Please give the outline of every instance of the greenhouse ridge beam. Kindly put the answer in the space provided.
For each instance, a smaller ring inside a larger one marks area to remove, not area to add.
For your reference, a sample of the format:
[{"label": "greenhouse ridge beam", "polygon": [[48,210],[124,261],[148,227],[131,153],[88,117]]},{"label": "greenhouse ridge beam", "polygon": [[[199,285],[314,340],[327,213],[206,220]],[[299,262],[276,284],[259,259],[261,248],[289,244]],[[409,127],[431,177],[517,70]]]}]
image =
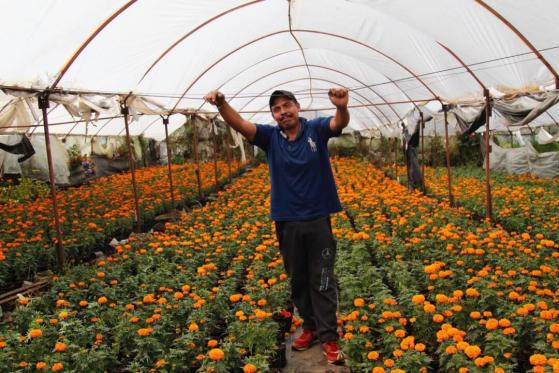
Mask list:
[{"label": "greenhouse ridge beam", "polygon": [[251,2],[243,4],[237,6],[227,10],[209,19],[200,24],[190,31],[181,37],[165,50],[150,66],[145,72],[142,76],[138,83],[139,85],[143,80],[156,65],[175,47],[190,36],[212,22],[226,15],[242,8],[262,2],[264,0],[256,0]]},{"label": "greenhouse ridge beam", "polygon": [[131,0],[114,13],[99,26],[84,42],[72,56],[70,59],[63,67],[60,71],[56,79],[53,83],[50,88],[52,89],[56,88],[56,87],[65,74],[81,53],[100,32],[115,19],[138,0]]},{"label": "greenhouse ridge beam", "polygon": [[492,14],[502,22],[521,39],[524,43],[537,57],[542,63],[550,72],[553,76],[555,81],[555,88],[559,90],[559,75],[555,69],[551,65],[538,50],[516,27],[498,12],[493,8],[487,4],[482,0],[476,0],[474,1],[484,8]]}]

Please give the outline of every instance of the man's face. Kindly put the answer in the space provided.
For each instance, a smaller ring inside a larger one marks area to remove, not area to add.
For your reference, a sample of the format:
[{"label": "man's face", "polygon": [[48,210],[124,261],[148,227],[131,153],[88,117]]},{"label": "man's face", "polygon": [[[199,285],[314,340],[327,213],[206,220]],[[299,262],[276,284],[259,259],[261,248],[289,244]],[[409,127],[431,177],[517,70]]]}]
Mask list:
[{"label": "man's face", "polygon": [[286,130],[292,129],[297,127],[299,120],[298,114],[300,109],[300,105],[296,102],[284,97],[276,98],[272,107],[271,108],[271,113],[281,129]]}]

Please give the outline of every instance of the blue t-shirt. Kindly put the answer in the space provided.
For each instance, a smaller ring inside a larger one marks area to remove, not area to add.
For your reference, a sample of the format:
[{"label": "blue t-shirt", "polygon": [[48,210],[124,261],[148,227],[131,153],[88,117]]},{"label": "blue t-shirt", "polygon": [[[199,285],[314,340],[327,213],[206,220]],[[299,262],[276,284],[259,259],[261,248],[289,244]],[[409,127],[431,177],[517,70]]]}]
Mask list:
[{"label": "blue t-shirt", "polygon": [[257,124],[257,131],[252,144],[257,146],[266,152],[268,161],[271,185],[271,219],[275,221],[292,221],[309,220],[325,216],[342,210],[338,196],[330,163],[327,145],[329,138],[339,136],[331,131],[329,124],[332,117],[323,117],[310,120],[300,118],[301,128],[297,138],[290,142],[284,137],[279,126]]}]

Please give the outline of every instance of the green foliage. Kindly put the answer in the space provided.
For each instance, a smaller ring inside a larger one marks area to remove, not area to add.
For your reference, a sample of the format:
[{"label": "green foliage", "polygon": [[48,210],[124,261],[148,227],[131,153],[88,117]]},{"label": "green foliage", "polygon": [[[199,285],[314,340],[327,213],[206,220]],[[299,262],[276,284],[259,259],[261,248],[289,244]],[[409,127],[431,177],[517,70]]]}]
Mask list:
[{"label": "green foliage", "polygon": [[474,134],[467,136],[457,136],[457,150],[451,153],[451,164],[454,166],[460,166],[464,165],[475,166],[481,166],[483,162],[483,157],[481,153],[481,145],[483,137],[478,134]]},{"label": "green foliage", "polygon": [[50,189],[46,183],[30,179],[31,178],[21,178],[19,183],[0,188],[0,203],[6,203],[10,201],[29,202],[41,197],[45,197],[49,195]]},{"label": "green foliage", "polygon": [[540,144],[532,140],[532,144],[535,149],[540,153],[552,152],[556,152],[559,151],[559,142],[554,142],[546,144]]}]

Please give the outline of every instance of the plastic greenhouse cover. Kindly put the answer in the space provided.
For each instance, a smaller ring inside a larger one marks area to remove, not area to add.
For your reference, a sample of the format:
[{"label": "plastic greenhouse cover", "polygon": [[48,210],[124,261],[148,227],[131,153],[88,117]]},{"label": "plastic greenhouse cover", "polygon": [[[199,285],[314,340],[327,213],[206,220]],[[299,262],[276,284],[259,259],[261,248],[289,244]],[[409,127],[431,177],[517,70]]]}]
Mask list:
[{"label": "plastic greenhouse cover", "polygon": [[[211,89],[220,89],[242,114],[253,122],[273,122],[267,106],[268,95],[277,87],[295,92],[307,117],[333,114],[333,108],[327,97],[327,89],[335,85],[350,88],[351,129],[374,129],[383,134],[393,134],[403,119],[416,105],[430,101],[458,102],[462,100],[483,102],[483,87],[493,92],[555,89],[559,67],[559,30],[556,26],[559,2],[547,0],[518,1],[512,0],[308,0],[211,0],[168,0],[164,2],[152,0],[30,0],[26,1],[0,0],[3,16],[0,26],[0,41],[5,53],[0,62],[0,86],[73,90],[81,94],[68,97],[70,103],[51,102],[49,117],[52,133],[82,134],[100,131],[99,135],[123,134],[123,121],[118,112],[118,101],[129,93],[157,102],[162,113],[179,110],[216,112],[201,99]],[[21,131],[28,125],[42,125],[35,96],[26,101],[28,119],[19,111],[0,124],[0,133]],[[132,133],[160,139],[164,138],[164,128],[158,115],[153,113],[135,117],[130,129]],[[7,111],[16,99],[9,93],[0,96],[0,110]],[[170,116],[170,132],[185,122],[184,114]],[[538,118],[549,123],[559,117],[555,110]],[[93,96],[114,102],[111,107],[101,107]],[[41,133],[41,126],[26,130]],[[73,113],[67,105],[75,105]]]}]

